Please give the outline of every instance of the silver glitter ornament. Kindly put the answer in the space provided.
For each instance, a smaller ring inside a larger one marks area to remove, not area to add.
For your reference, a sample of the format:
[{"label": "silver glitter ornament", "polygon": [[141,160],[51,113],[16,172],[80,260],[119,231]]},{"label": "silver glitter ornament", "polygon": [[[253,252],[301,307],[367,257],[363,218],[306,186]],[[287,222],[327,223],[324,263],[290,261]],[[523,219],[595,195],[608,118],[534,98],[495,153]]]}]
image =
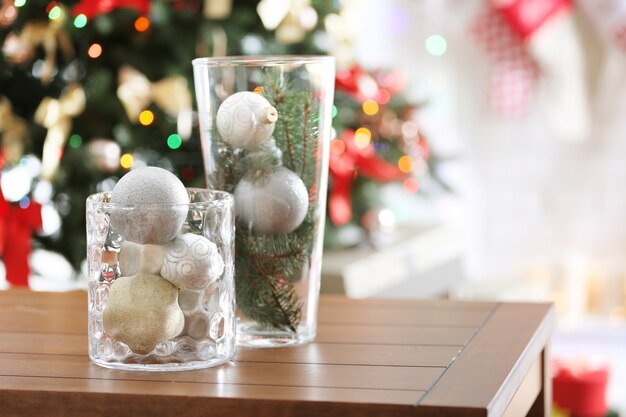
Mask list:
[{"label": "silver glitter ornament", "polygon": [[296,174],[284,167],[279,167],[264,171],[251,171],[244,175],[234,190],[236,212],[239,223],[257,233],[271,234],[288,233],[293,232],[303,221],[308,211],[309,197],[305,184]]},{"label": "silver glitter ornament", "polygon": [[114,208],[110,215],[110,221],[113,228],[128,241],[141,244],[149,243],[156,244],[164,244],[173,239],[182,227],[187,215],[189,199],[187,192],[183,184],[175,175],[164,169],[155,167],[146,167],[132,170],[122,177],[111,192],[111,203],[118,206],[127,206],[135,208]]}]

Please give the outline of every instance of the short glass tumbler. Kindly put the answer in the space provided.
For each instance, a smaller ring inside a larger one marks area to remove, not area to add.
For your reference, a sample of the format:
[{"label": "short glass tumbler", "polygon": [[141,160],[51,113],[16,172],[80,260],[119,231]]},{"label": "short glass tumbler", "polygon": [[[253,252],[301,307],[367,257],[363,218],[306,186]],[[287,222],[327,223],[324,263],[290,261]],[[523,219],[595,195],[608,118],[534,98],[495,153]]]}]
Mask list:
[{"label": "short glass tumbler", "polygon": [[208,187],[234,193],[237,231],[236,238],[236,287],[238,312],[237,343],[241,345],[265,347],[281,346],[312,341],[316,333],[325,214],[334,83],[334,58],[325,56],[289,56],[197,58],[193,61],[195,86],[201,132],[202,148]]},{"label": "short glass tumbler", "polygon": [[[236,321],[235,316],[234,261],[234,197],[226,192],[189,188],[188,192],[190,203],[178,205],[156,205],[124,206],[110,203],[110,193],[104,192],[88,196],[86,205],[88,288],[88,324],[89,356],[96,364],[110,368],[153,371],[170,371],[203,368],[218,365],[230,360],[234,357]],[[169,212],[185,220],[175,237],[163,244],[141,244],[130,241],[124,234],[135,235],[153,219],[166,219]],[[111,225],[125,224],[125,232],[117,232]]]}]

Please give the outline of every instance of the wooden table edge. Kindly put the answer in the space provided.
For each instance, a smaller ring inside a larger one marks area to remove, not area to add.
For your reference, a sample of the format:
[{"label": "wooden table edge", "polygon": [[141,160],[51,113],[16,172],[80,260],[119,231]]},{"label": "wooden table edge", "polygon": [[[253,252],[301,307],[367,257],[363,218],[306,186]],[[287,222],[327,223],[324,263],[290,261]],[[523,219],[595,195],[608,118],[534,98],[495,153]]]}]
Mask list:
[{"label": "wooden table edge", "polygon": [[[91,392],[91,393],[55,390],[28,392],[27,401],[22,390],[1,390],[0,395],[0,405],[3,409],[12,411],[11,417],[28,417],[39,415],[47,417],[66,417],[78,411],[79,415],[100,416],[167,417],[178,415],[184,410],[184,415],[254,417],[285,416],[314,417],[325,415],[348,415],[352,417],[393,417],[410,414],[416,409],[417,405],[397,404],[341,402],[327,401],[283,400],[250,398],[243,399],[234,397],[170,396]],[[155,401],[162,405],[158,409],[154,408]],[[271,410],[271,414],[267,414],[267,410]]]},{"label": "wooden table edge", "polygon": [[[456,360],[452,363],[432,388],[424,395],[419,403],[418,414],[425,416],[439,416],[443,417],[452,415],[450,408],[465,417],[499,417],[504,415],[525,379],[535,364],[539,363],[541,371],[540,375],[542,387],[536,402],[529,405],[539,415],[547,416],[551,392],[548,366],[549,362],[547,354],[550,336],[556,321],[555,307],[550,303],[498,303]],[[486,341],[483,334],[493,334],[495,329],[507,325],[506,320],[522,308],[530,309],[532,313],[524,317],[524,327],[516,341],[521,349],[516,352],[511,351],[509,356],[517,358],[511,365],[510,370],[500,381],[485,381],[467,372],[468,364],[484,351]],[[477,400],[475,405],[464,405],[460,400],[455,406],[454,395],[465,390],[463,397],[470,398],[474,395],[479,399],[481,388],[491,382],[498,386],[498,391],[489,396],[490,400],[483,402]],[[446,393],[443,387],[454,388]],[[534,409],[541,408],[541,412]]]}]

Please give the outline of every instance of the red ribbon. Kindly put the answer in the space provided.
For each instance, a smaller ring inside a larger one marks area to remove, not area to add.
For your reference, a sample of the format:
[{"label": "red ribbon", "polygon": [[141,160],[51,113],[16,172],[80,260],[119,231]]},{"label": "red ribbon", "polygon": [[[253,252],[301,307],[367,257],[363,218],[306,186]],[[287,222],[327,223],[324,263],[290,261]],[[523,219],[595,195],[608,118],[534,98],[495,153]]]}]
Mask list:
[{"label": "red ribbon", "polygon": [[492,0],[492,4],[500,11],[505,19],[519,36],[524,40],[528,39],[535,32],[550,18],[556,14],[570,9],[571,5],[570,0],[515,0],[499,1]]},{"label": "red ribbon", "polygon": [[117,8],[129,8],[134,9],[141,15],[148,15],[150,8],[150,0],[82,0],[71,10],[74,16],[81,14],[84,14],[88,19],[101,14],[106,14]]},{"label": "red ribbon", "polygon": [[30,273],[29,262],[29,258],[32,248],[31,236],[33,232],[38,230],[42,227],[41,206],[32,200],[27,206],[23,208],[18,205],[10,204],[5,200],[0,189],[0,255],[2,255],[6,271],[6,280],[13,286],[28,287],[28,277]]},{"label": "red ribbon", "polygon": [[352,206],[351,202],[352,184],[354,180],[359,174],[379,182],[383,183],[406,178],[407,174],[399,170],[397,166],[376,155],[374,147],[371,143],[366,148],[358,148],[354,142],[355,131],[346,129],[337,140],[342,142],[344,146],[339,146],[331,149],[329,170],[331,178],[330,190],[328,203],[330,220],[337,226],[345,225],[352,219]]},{"label": "red ribbon", "polygon": [[335,80],[335,87],[337,91],[342,91],[355,98],[357,101],[362,102],[366,100],[375,98],[379,91],[379,85],[372,75],[368,73],[361,67],[357,65],[353,65],[349,70],[337,70]]}]

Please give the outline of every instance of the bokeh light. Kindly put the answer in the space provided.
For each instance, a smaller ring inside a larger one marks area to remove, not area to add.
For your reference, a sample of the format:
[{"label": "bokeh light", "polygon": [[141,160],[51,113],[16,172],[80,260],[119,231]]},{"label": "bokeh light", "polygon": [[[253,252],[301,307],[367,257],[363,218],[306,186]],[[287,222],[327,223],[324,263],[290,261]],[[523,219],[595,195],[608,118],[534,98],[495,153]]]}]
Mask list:
[{"label": "bokeh light", "polygon": [[389,103],[391,99],[391,95],[389,91],[387,89],[381,88],[378,92],[377,96],[377,100],[380,105],[385,105]]},{"label": "bokeh light", "polygon": [[19,204],[20,208],[25,209],[29,207],[31,202],[30,198],[26,196],[24,196],[19,200]]},{"label": "bokeh light", "polygon": [[332,108],[332,118],[335,118],[336,117],[338,113],[338,109],[336,105],[333,105]]},{"label": "bokeh light", "polygon": [[409,156],[408,155],[404,155],[398,159],[398,167],[401,171],[405,173],[409,173],[413,171],[414,163],[413,159]]},{"label": "bokeh light", "polygon": [[373,100],[367,100],[362,104],[363,111],[366,115],[371,116],[377,114],[379,110],[379,106],[377,102]]},{"label": "bokeh light", "polygon": [[26,0],[15,0],[14,2],[14,6],[17,7],[22,7],[26,4]]},{"label": "bokeh light", "polygon": [[76,28],[81,28],[85,27],[88,21],[87,17],[83,14],[79,14],[74,18],[74,22],[73,23]]},{"label": "bokeh light", "polygon": [[367,136],[368,139],[371,139],[371,131],[368,129],[364,127],[363,127],[356,129],[355,135],[363,135]]},{"label": "bokeh light", "polygon": [[344,152],[346,147],[345,143],[341,140],[340,139],[336,139],[331,141],[330,146],[330,152],[336,155],[340,155]]},{"label": "bokeh light", "polygon": [[135,20],[134,25],[135,29],[139,32],[143,32],[147,31],[150,27],[150,21],[147,17],[143,16],[140,16]]},{"label": "bokeh light", "polygon": [[149,110],[144,110],[140,113],[139,117],[139,121],[142,125],[147,126],[153,123],[155,117],[153,112]]},{"label": "bokeh light", "polygon": [[4,14],[3,19],[4,17],[5,22],[11,22],[17,17],[18,11],[17,13],[17,8],[13,5],[9,5],[5,7]]},{"label": "bokeh light", "polygon": [[179,149],[182,144],[182,138],[177,134],[172,134],[168,137],[167,142],[167,144],[169,148],[174,149]]},{"label": "bokeh light", "polygon": [[445,54],[447,50],[447,42],[445,38],[440,35],[430,35],[425,41],[425,48],[427,52],[431,55],[436,56],[441,56]]},{"label": "bokeh light", "polygon": [[355,133],[354,140],[355,145],[360,148],[365,148],[369,146],[371,138],[371,133],[369,129],[362,127],[358,129],[357,129]]},{"label": "bokeh light", "polygon": [[409,194],[414,194],[418,192],[419,190],[419,182],[416,178],[410,177],[404,180],[402,184],[404,191],[408,193]]},{"label": "bokeh light", "polygon": [[57,5],[54,5],[50,10],[48,14],[49,19],[54,20],[60,19],[62,17],[63,11],[61,7]]},{"label": "bokeh light", "polygon": [[75,149],[79,148],[82,144],[82,138],[81,136],[77,134],[73,134],[69,139],[69,146]]},{"label": "bokeh light", "polygon": [[87,52],[89,57],[94,59],[100,57],[102,53],[102,46],[97,43],[93,43],[89,48]]},{"label": "bokeh light", "polygon": [[405,121],[402,125],[401,129],[402,133],[405,138],[409,139],[413,138],[417,136],[419,132],[419,129],[417,123],[413,121],[409,120],[410,121]]},{"label": "bokeh light", "polygon": [[120,159],[120,165],[125,169],[129,169],[133,166],[134,160],[133,154],[127,153],[123,155],[122,155]]}]

